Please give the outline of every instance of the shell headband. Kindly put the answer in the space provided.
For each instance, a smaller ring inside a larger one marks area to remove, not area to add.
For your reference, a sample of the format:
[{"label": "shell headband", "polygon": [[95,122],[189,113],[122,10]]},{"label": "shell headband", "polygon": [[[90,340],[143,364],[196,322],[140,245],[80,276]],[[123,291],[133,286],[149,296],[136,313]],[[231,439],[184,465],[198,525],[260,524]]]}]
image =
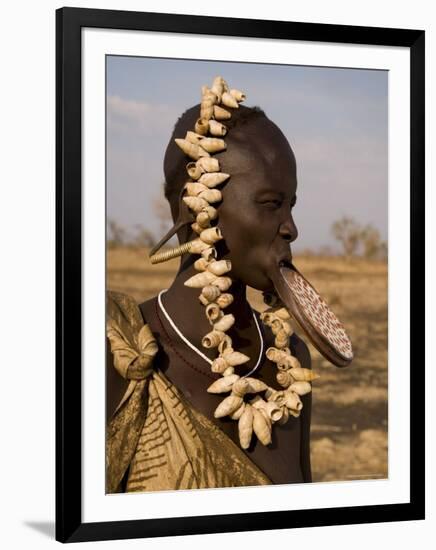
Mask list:
[{"label": "shell headband", "polygon": [[[276,364],[278,370],[276,376],[280,388],[276,389],[253,377],[237,375],[237,367],[250,360],[248,356],[233,349],[231,337],[226,333],[235,323],[234,315],[223,312],[234,300],[229,290],[233,280],[226,274],[231,271],[231,261],[217,258],[215,243],[224,238],[217,224],[218,212],[214,205],[222,200],[222,193],[217,187],[224,184],[231,175],[220,172],[219,161],[210,155],[227,149],[223,138],[228,130],[223,121],[230,119],[232,115],[228,108],[236,109],[245,98],[245,94],[238,90],[230,89],[222,77],[216,76],[210,89],[203,85],[200,112],[193,131],[188,131],[183,139],[174,139],[178,146],[191,160],[186,167],[190,179],[183,187],[182,198],[191,213],[181,212],[178,222],[150,253],[153,265],[187,253],[199,255],[193,266],[200,272],[184,282],[186,286],[200,289],[199,300],[205,307],[205,314],[211,325],[211,330],[202,338],[202,346],[206,348],[217,348],[218,353],[211,366],[212,372],[221,374],[222,378],[215,381],[206,391],[217,394],[230,394],[223,399],[214,412],[215,419],[228,416],[238,422],[239,439],[242,449],[248,449],[254,433],[263,445],[271,444],[272,425],[276,422],[283,425],[291,416],[298,417],[303,406],[300,396],[311,392],[311,382],[319,377],[310,370],[302,368],[297,358],[290,353],[289,342],[293,332],[290,313],[276,294],[264,294],[264,300],[268,307],[260,316],[263,323],[270,328],[275,337],[275,345],[266,351],[267,358]],[[193,220],[191,212],[195,217],[191,227],[198,237],[173,249],[155,254],[163,243],[183,225]]]}]

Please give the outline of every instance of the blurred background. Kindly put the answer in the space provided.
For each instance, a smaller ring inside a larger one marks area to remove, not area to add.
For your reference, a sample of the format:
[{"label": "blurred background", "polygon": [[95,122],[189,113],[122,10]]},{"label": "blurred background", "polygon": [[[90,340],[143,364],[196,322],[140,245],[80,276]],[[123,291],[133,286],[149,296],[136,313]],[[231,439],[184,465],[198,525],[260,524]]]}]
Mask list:
[{"label": "blurred background", "polygon": [[[286,136],[296,156],[298,173],[298,201],[293,213],[300,235],[292,246],[296,265],[322,295],[344,324],[352,340],[356,358],[347,369],[336,369],[311,346],[313,367],[322,377],[313,384],[312,432],[312,464],[314,481],[387,478],[387,303],[388,161],[387,116],[388,74],[384,71],[107,56],[107,285],[109,289],[128,293],[141,303],[170,285],[178,268],[178,260],[152,266],[148,259],[148,251],[172,225],[169,209],[163,196],[163,157],[175,123],[184,110],[199,102],[202,84],[210,84],[216,75],[222,75],[231,86],[242,90],[248,95],[244,105],[261,107]],[[249,288],[249,300],[257,310],[264,308],[260,293]]]}]

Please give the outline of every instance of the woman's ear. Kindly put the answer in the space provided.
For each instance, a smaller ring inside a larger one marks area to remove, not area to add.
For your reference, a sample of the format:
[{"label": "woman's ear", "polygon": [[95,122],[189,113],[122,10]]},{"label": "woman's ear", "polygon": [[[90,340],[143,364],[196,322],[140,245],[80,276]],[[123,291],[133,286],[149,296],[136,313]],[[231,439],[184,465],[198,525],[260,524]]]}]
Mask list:
[{"label": "woman's ear", "polygon": [[[184,230],[181,234],[180,231],[185,229],[185,225],[189,229],[188,234],[193,233],[190,225],[196,220],[182,199],[184,194],[184,189],[182,186],[178,199],[178,218],[172,227],[153,248],[148,255],[153,256],[171,237],[177,233],[181,245],[189,240],[180,240],[185,235]],[[174,219],[173,204],[170,201],[170,205]]]},{"label": "woman's ear", "polygon": [[[181,227],[177,233],[179,244],[183,244],[190,241],[194,239],[199,236],[192,230],[190,222],[189,224],[188,222],[187,224]],[[192,223],[196,220],[192,220],[191,224]]]}]

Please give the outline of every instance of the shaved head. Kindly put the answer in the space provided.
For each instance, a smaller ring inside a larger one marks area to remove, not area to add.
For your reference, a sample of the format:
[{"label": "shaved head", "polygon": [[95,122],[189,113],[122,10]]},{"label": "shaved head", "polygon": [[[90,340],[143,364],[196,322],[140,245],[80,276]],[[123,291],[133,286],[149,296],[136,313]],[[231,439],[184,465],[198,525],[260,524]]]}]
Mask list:
[{"label": "shaved head", "polygon": [[[164,193],[166,198],[169,202],[174,222],[178,218],[179,204],[179,197],[183,186],[189,178],[186,171],[186,165],[190,160],[180,149],[175,142],[175,138],[184,138],[187,131],[192,131],[199,116],[200,108],[200,103],[186,111],[180,116],[174,127],[173,132],[166,149],[164,160],[164,170],[165,180]],[[240,105],[238,109],[227,108],[231,113],[231,119],[222,121],[229,130],[225,137],[225,141],[229,144],[233,139],[237,140],[236,128],[242,127],[259,118],[267,118],[263,110],[258,107],[250,108]],[[220,155],[215,155],[220,160]],[[240,132],[238,137],[241,138]]]}]

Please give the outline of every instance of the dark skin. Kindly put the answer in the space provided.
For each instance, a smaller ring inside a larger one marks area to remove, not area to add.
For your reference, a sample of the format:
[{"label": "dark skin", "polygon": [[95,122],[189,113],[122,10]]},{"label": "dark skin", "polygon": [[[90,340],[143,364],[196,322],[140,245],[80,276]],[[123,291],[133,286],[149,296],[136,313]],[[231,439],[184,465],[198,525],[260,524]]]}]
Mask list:
[{"label": "dark skin", "polygon": [[[248,121],[244,126],[233,128],[226,138],[227,150],[214,156],[220,161],[221,171],[231,174],[231,178],[221,186],[223,201],[218,204],[218,225],[225,239],[216,244],[219,259],[231,259],[232,269],[228,274],[234,281],[230,289],[235,301],[224,311],[234,315],[236,322],[228,332],[233,342],[233,347],[249,356],[251,361],[237,368],[237,373],[243,375],[253,368],[258,358],[260,343],[258,333],[246,295],[247,286],[263,291],[273,289],[271,275],[277,272],[280,261],[292,259],[290,245],[297,237],[297,230],[292,215],[292,209],[295,205],[297,185],[295,157],[286,139],[278,127],[267,118],[263,117]],[[199,290],[186,287],[183,283],[197,272],[193,265],[198,255],[186,255],[182,259],[179,271],[170,288],[162,297],[163,304],[176,325],[189,341],[211,359],[217,356],[216,348],[208,349],[202,347],[201,340],[211,328],[204,312],[204,307],[198,300]],[[290,462],[299,462],[296,452],[308,455],[310,416],[310,395],[303,398],[304,407],[300,419],[291,419],[286,426],[274,426],[272,447],[276,452],[265,453],[257,441],[249,450],[266,473],[274,470],[277,460],[289,461],[289,471],[296,466]],[[214,419],[213,412],[222,398],[205,391],[212,381],[205,376],[197,375],[188,369],[175,371],[173,365],[166,365],[165,374],[194,405],[211,419],[219,423],[230,437],[237,439],[237,422],[227,419]],[[304,342],[294,335],[290,347],[304,368],[310,368],[310,355]],[[275,365],[267,361],[255,375],[277,389]],[[111,406],[115,407],[125,385],[117,383],[118,391],[112,392],[112,405],[108,402],[109,415]],[[304,480],[310,481],[310,464],[307,458],[301,466]],[[273,346],[273,338],[267,329],[268,339],[266,346]],[[145,318],[148,302],[140,305]],[[205,362],[204,370],[210,372],[210,368]],[[190,234],[187,238],[195,238],[196,234]],[[297,433],[296,422],[301,422]]]},{"label": "dark skin", "polygon": [[[274,289],[269,276],[283,258],[291,260],[290,243],[296,239],[298,233],[292,215],[292,209],[295,204],[297,183],[295,158],[286,139],[278,128],[266,118],[260,118],[239,128],[234,128],[227,139],[227,151],[213,156],[219,160],[222,171],[231,174],[229,181],[221,186],[223,199],[218,208],[218,225],[224,237],[216,246],[219,258],[231,259],[232,269],[228,274],[234,281],[230,290],[235,300],[225,311],[235,316],[236,321],[229,334],[234,340],[238,338],[244,341],[236,348],[252,358],[247,367],[251,368],[255,363],[259,346],[259,338],[253,320],[250,305],[246,298],[246,287],[250,286],[262,291]],[[204,307],[198,300],[199,290],[184,286],[185,281],[197,273],[193,265],[198,255],[189,255],[183,258],[179,271],[171,286],[162,298],[165,307],[180,330],[190,341],[212,359],[216,356],[216,349],[202,349],[201,340],[210,329],[210,325],[204,313]],[[189,317],[186,313],[186,304],[189,304]],[[188,238],[196,238],[192,232]]]}]

